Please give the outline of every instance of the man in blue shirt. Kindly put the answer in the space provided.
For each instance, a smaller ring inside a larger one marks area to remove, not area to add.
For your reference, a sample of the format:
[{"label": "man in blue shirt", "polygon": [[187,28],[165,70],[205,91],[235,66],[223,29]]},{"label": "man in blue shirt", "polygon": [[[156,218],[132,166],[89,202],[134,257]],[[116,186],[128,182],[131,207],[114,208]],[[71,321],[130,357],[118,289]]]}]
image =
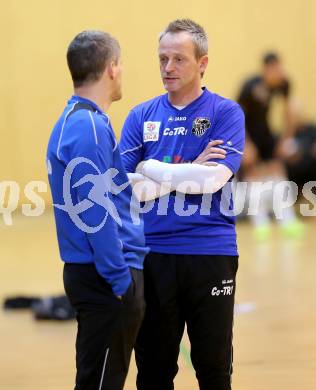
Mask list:
[{"label": "man in blue shirt", "polygon": [[[138,369],[137,386],[138,390],[168,390],[174,388],[173,381],[178,370],[177,361],[185,323],[191,344],[191,357],[200,388],[204,390],[230,390],[232,367],[232,330],[235,286],[235,278],[238,266],[238,255],[230,186],[233,175],[238,171],[243,153],[245,133],[243,113],[238,104],[200,87],[208,62],[207,38],[204,29],[193,21],[184,19],[172,22],[161,35],[159,42],[159,55],[161,75],[167,94],[159,96],[132,109],[125,122],[122,132],[120,146],[123,162],[140,200],[156,199],[146,204],[143,210],[144,216],[146,243],[151,249],[144,262],[146,313],[136,344],[136,361]],[[137,191],[140,185],[148,184],[144,191]]]},{"label": "man in blue shirt", "polygon": [[77,312],[78,330],[76,344],[76,390],[123,390],[133,347],[144,313],[143,284],[142,276],[143,260],[147,252],[142,224],[135,226],[131,218],[131,211],[134,204],[132,194],[111,125],[106,112],[111,103],[121,98],[121,71],[120,48],[118,42],[108,34],[100,31],[86,31],[77,35],[68,47],[67,59],[74,86],[74,93],[52,131],[47,150],[47,165],[53,201],[60,255],[64,263],[64,283],[66,294]]}]

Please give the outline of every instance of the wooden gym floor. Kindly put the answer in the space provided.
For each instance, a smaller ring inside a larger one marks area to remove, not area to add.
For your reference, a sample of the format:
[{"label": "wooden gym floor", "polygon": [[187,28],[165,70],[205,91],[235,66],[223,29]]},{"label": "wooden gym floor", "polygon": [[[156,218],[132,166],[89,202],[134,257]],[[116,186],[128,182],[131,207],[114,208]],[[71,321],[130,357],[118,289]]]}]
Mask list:
[{"label": "wooden gym floor", "polygon": [[[273,227],[271,239],[264,243],[257,244],[252,238],[251,226],[245,223],[238,225],[240,260],[236,300],[237,304],[234,333],[235,357],[233,383],[233,390],[316,390],[316,239],[316,222],[309,218],[306,222],[306,232],[303,239],[291,240],[284,238],[277,227]],[[61,323],[34,321],[28,311],[8,312],[0,310],[0,390],[68,390],[73,388],[74,363],[75,322]],[[0,250],[1,262],[0,285],[0,299],[16,294],[45,296],[62,293],[62,264],[59,259],[52,212],[47,211],[44,216],[34,219],[13,215],[13,226],[5,226],[0,220]],[[189,344],[185,336],[179,361],[180,371],[175,382],[176,390],[194,390],[198,388],[188,357]],[[135,390],[135,366],[132,362],[125,390]]]}]

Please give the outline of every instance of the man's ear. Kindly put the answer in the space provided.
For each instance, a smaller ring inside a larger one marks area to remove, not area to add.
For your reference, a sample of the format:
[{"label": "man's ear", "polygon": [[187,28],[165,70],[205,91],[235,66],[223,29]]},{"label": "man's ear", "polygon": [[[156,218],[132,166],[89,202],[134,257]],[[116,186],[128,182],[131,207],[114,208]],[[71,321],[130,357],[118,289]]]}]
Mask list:
[{"label": "man's ear", "polygon": [[203,73],[205,72],[207,67],[208,63],[209,60],[208,55],[206,55],[200,58],[200,72]]},{"label": "man's ear", "polygon": [[113,80],[115,78],[116,70],[116,66],[115,61],[112,61],[107,65],[106,70],[110,79]]}]

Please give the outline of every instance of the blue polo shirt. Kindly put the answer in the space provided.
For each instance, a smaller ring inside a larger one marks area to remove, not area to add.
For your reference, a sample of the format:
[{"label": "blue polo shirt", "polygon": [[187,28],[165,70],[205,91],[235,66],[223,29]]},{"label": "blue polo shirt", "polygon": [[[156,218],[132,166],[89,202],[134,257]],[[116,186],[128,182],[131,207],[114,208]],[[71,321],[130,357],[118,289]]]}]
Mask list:
[{"label": "blue polo shirt", "polygon": [[[132,109],[124,123],[120,143],[121,156],[127,172],[134,172],[138,163],[143,160],[154,159],[172,164],[176,163],[191,162],[202,152],[210,141],[218,139],[225,141],[221,147],[227,151],[226,159],[216,162],[226,165],[234,174],[238,171],[243,153],[245,137],[244,115],[239,105],[231,100],[222,97],[203,88],[202,95],[184,108],[180,110],[171,105],[166,94],[159,96]],[[184,195],[184,210],[194,207],[196,210],[193,214],[181,215],[177,211],[176,196],[167,196],[155,200],[155,204],[151,210],[144,214],[144,220],[146,243],[153,251],[161,253],[184,254],[229,255],[238,255],[236,242],[235,217],[229,212],[223,212],[226,204],[228,211],[233,209],[233,199],[226,199],[229,192],[226,185],[224,189],[220,190],[207,199],[205,195]]]},{"label": "blue polo shirt", "polygon": [[[47,155],[48,176],[52,194],[60,255],[63,261],[70,263],[89,264],[94,263],[99,274],[112,286],[113,292],[117,295],[123,295],[131,281],[129,266],[142,270],[144,257],[148,251],[145,245],[142,222],[138,225],[134,225],[131,218],[132,192],[121,158],[116,140],[108,117],[94,102],[74,95],[69,101],[64,111],[54,127],[48,144]],[[93,111],[82,109],[75,111],[75,107],[79,102],[87,104],[92,107]]]}]

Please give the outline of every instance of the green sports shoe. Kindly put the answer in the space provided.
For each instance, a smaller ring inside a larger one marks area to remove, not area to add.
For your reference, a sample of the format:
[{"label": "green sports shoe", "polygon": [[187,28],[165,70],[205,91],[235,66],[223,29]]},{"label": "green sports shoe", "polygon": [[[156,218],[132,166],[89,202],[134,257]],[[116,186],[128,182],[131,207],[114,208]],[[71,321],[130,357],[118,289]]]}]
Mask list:
[{"label": "green sports shoe", "polygon": [[257,241],[265,241],[270,237],[271,233],[271,225],[269,224],[262,224],[264,225],[260,225],[254,228],[254,236]]},{"label": "green sports shoe", "polygon": [[305,231],[305,225],[301,222],[298,220],[296,219],[292,221],[283,225],[282,226],[282,231],[284,235],[290,238],[301,238],[303,235]]}]

